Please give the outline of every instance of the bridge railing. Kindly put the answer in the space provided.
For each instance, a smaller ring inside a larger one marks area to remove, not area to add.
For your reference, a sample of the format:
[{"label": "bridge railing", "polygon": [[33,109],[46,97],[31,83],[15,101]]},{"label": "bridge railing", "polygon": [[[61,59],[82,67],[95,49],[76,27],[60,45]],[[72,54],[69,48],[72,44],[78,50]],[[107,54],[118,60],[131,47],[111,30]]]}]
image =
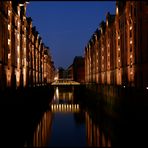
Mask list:
[{"label": "bridge railing", "polygon": [[80,85],[80,83],[72,80],[70,79],[57,79],[59,80],[55,80],[55,81],[50,84],[52,85]]}]

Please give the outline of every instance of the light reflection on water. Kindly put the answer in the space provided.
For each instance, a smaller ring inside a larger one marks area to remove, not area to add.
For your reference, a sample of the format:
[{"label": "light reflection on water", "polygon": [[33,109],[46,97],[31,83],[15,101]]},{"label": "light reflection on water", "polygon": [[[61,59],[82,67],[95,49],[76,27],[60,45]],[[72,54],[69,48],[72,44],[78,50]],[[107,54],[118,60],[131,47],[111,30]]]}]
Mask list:
[{"label": "light reflection on water", "polygon": [[40,121],[36,127],[34,132],[33,135],[32,141],[29,142],[27,141],[24,146],[42,147],[45,146],[59,146],[57,147],[64,146],[99,146],[106,146],[110,147],[111,146],[111,142],[108,136],[105,135],[103,131],[99,126],[100,125],[96,124],[90,115],[88,111],[83,110],[77,101],[75,101],[73,88],[69,90],[66,89],[62,90],[57,87],[56,87],[53,101],[49,104],[49,110],[45,112]]},{"label": "light reflection on water", "polygon": [[105,135],[103,131],[102,132],[102,128],[98,127],[100,126],[98,125],[92,121],[92,120],[88,112],[85,112],[85,118],[86,128],[87,144],[89,146],[105,147],[111,147],[111,142],[109,137],[105,137]]}]

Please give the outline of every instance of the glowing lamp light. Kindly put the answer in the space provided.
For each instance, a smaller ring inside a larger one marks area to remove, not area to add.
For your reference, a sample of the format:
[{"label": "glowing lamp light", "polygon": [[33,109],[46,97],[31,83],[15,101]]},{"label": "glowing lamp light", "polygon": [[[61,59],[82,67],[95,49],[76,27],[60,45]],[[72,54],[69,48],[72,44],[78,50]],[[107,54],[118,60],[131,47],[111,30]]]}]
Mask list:
[{"label": "glowing lamp light", "polygon": [[54,80],[58,80],[58,79],[57,75],[55,78],[54,76]]},{"label": "glowing lamp light", "polygon": [[19,6],[24,6],[24,4],[19,4]]},{"label": "glowing lamp light", "polygon": [[148,90],[148,87],[145,88]]}]

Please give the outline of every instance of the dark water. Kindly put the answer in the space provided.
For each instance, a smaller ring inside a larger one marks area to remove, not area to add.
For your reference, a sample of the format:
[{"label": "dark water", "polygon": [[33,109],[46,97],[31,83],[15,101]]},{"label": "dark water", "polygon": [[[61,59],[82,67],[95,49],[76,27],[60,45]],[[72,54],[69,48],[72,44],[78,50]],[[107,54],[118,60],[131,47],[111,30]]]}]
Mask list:
[{"label": "dark water", "polygon": [[84,109],[79,100],[80,96],[75,94],[75,89],[74,87],[64,88],[56,87],[55,90],[54,96],[52,100],[49,104],[49,108],[44,112],[33,133],[32,136],[31,140],[25,141],[25,142],[24,146],[43,147],[43,146],[50,147],[58,146],[59,147],[68,147],[72,146],[76,147],[97,146],[111,146],[111,141],[101,129],[98,124],[97,121],[93,120],[88,110]]},{"label": "dark water", "polygon": [[[104,110],[107,110],[103,105],[95,101],[96,96],[87,92],[83,92],[80,88],[70,87],[54,87],[54,94],[51,98],[46,105],[42,105],[32,104],[30,106],[26,105],[18,105],[17,107],[12,104],[6,105],[1,105],[1,108],[6,108],[1,110],[0,123],[0,139],[1,145],[7,146],[24,147],[55,147],[53,146],[62,147],[84,147],[91,146],[104,147],[143,146],[147,146],[147,138],[148,128],[147,115],[143,119],[141,114],[129,113],[122,114],[118,113],[117,116],[113,115],[109,112]],[[41,99],[45,99],[44,95],[41,95]],[[99,99],[98,95],[96,99]]]}]

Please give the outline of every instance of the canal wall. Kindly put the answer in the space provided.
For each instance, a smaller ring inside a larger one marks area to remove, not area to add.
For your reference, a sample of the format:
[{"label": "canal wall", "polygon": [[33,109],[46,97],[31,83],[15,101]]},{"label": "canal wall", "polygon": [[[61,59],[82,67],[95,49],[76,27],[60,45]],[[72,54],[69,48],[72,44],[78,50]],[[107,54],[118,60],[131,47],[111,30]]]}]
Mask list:
[{"label": "canal wall", "polygon": [[99,85],[94,83],[90,83],[85,85],[87,90],[92,91],[90,92],[98,94],[98,102],[101,98],[102,103],[104,107],[105,112],[112,115],[113,116],[118,116],[123,117],[130,118],[131,116],[137,118],[145,118],[148,112],[148,90],[146,89],[131,87],[120,86],[108,85]]},{"label": "canal wall", "polygon": [[[31,88],[24,88],[15,90],[9,89],[6,90],[0,93],[0,108],[1,126],[0,131],[1,129],[1,137],[3,137],[2,144],[3,144],[9,147],[13,145],[16,147],[21,147],[23,146],[26,139],[29,138],[28,135],[30,136],[32,135],[44,112],[49,109],[49,104],[53,97],[53,87],[49,86],[43,86]],[[9,136],[11,138],[8,138],[8,134]]]},{"label": "canal wall", "polygon": [[0,99],[1,97],[0,103],[2,104],[9,105],[7,104],[19,105],[34,106],[38,105],[45,104],[51,99],[52,99],[53,93],[53,87],[50,85],[44,85],[46,86],[41,86],[29,88],[22,88],[16,89],[8,88],[3,91],[0,92]]}]

